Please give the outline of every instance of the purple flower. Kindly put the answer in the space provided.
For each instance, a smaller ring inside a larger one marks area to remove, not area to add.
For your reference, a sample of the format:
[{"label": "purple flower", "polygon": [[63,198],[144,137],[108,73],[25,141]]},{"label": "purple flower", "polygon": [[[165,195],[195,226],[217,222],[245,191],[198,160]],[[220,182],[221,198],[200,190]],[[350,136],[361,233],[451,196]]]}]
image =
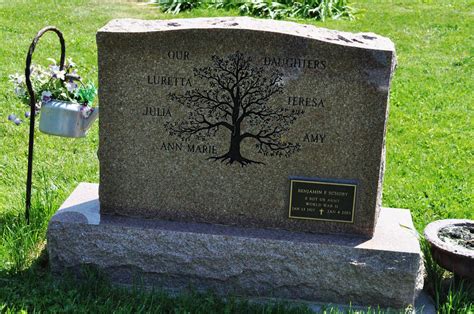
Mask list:
[{"label": "purple flower", "polygon": [[87,118],[91,115],[94,110],[94,108],[93,108],[88,105],[83,105],[80,110],[83,117],[83,118]]},{"label": "purple flower", "polygon": [[76,70],[74,70],[67,76],[71,77],[71,79],[77,80],[81,80],[81,78],[78,74]]},{"label": "purple flower", "polygon": [[78,85],[72,80],[68,81],[70,82],[65,83],[65,86],[68,91],[72,93],[77,89]]},{"label": "purple flower", "polygon": [[48,102],[52,100],[52,93],[48,91],[43,91],[41,97],[41,101],[44,102]]},{"label": "purple flower", "polygon": [[12,114],[11,113],[8,117],[9,122],[10,121],[14,121],[16,119],[16,115]]}]

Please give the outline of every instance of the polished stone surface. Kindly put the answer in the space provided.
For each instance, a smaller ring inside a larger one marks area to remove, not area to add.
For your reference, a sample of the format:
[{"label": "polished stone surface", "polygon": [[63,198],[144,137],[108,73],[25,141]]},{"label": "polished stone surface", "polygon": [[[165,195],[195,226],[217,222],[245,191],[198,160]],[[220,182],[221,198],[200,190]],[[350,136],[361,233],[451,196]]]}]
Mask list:
[{"label": "polished stone surface", "polygon": [[[101,116],[100,121],[100,200],[102,213],[188,222],[214,223],[247,227],[273,228],[300,231],[357,234],[372,237],[380,208],[384,165],[384,138],[386,126],[390,82],[395,64],[394,44],[388,39],[372,33],[350,34],[295,23],[238,17],[149,21],[126,19],[112,21],[97,32]],[[358,185],[352,223],[331,221],[331,207],[323,208],[316,204],[313,216],[326,221],[289,218],[289,181],[292,177],[350,182]]]},{"label": "polished stone surface", "polygon": [[52,271],[59,274],[66,270],[79,271],[82,265],[95,266],[104,271],[113,282],[121,284],[141,283],[175,292],[185,291],[190,287],[202,291],[210,289],[221,295],[234,295],[246,297],[274,298],[315,302],[379,306],[400,308],[413,303],[416,293],[423,286],[421,269],[420,249],[409,211],[403,209],[383,208],[373,238],[369,239],[354,236],[304,233],[270,229],[250,228],[198,223],[173,222],[160,220],[142,219],[99,214],[98,184],[81,183],[52,218],[48,230],[48,249]]}]

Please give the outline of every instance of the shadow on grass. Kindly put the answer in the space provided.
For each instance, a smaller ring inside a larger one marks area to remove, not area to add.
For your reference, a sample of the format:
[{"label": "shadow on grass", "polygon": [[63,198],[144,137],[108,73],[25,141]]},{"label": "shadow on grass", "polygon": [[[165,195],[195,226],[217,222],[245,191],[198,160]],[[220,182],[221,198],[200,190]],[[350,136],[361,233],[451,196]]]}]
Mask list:
[{"label": "shadow on grass", "polygon": [[269,305],[262,305],[231,298],[225,300],[211,293],[201,293],[193,292],[172,296],[163,291],[147,290],[139,286],[124,288],[112,286],[104,275],[90,267],[85,267],[82,272],[81,279],[77,279],[72,273],[59,277],[54,277],[50,272],[45,251],[43,253],[31,268],[17,273],[0,272],[0,312],[25,310],[29,312],[43,311],[52,312],[93,312],[136,313],[150,312],[163,313],[311,313],[309,308],[302,306],[298,307],[284,303],[277,303]]}]

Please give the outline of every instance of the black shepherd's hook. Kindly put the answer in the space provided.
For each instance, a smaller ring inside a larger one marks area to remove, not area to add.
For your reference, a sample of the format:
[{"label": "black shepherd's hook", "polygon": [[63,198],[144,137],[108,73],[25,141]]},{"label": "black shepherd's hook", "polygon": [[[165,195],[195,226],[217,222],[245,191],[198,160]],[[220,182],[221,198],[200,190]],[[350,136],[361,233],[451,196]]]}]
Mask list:
[{"label": "black shepherd's hook", "polygon": [[25,216],[27,224],[29,224],[30,220],[31,195],[32,179],[33,154],[35,121],[36,107],[36,99],[30,78],[31,72],[31,68],[30,70],[32,56],[39,40],[46,32],[51,31],[57,34],[59,38],[61,46],[60,71],[64,70],[65,58],[65,42],[62,33],[55,27],[49,26],[40,30],[36,35],[31,44],[27,55],[25,73],[26,84],[30,99],[30,121],[29,136],[27,180],[26,185],[26,205]]}]

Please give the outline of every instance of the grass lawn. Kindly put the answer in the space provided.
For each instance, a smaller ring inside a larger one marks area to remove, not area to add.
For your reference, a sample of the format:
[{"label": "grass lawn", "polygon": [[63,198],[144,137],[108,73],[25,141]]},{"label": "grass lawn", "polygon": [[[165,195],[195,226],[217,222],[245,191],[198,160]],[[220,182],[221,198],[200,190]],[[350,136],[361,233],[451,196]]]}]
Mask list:
[{"label": "grass lawn", "polygon": [[[172,18],[149,6],[117,1],[0,1],[0,140],[0,312],[34,311],[135,312],[151,310],[165,312],[250,312],[275,313],[291,311],[301,313],[308,312],[307,308],[289,308],[284,305],[267,306],[253,305],[235,300],[225,303],[211,294],[199,295],[185,295],[174,298],[161,293],[144,293],[114,289],[92,274],[87,282],[78,283],[71,279],[53,280],[48,273],[47,258],[42,253],[48,219],[80,181],[98,182],[98,131],[96,123],[86,139],[75,140],[48,136],[36,131],[32,225],[28,227],[24,225],[22,216],[27,159],[27,123],[17,126],[6,120],[9,113],[22,114],[28,109],[16,100],[7,74],[23,71],[27,49],[35,33],[45,25],[55,25],[63,31],[67,44],[66,54],[82,67],[82,77],[97,80],[96,30],[114,18],[130,17],[147,19]],[[387,138],[387,163],[384,186],[383,206],[411,209],[418,233],[431,221],[444,218],[474,218],[473,194],[474,156],[473,94],[474,86],[474,0],[430,1],[406,0],[388,1],[358,0],[354,6],[360,10],[357,21],[297,21],[352,32],[369,31],[389,37],[394,41],[397,49],[398,66],[393,80]],[[447,275],[428,262],[429,277],[428,286],[437,291],[437,302],[442,312],[456,305],[458,312],[474,312],[473,300],[459,287],[446,291],[439,287],[440,276]],[[58,39],[51,34],[44,37],[37,46],[34,61],[47,65],[47,57],[59,58]],[[178,17],[237,15],[237,12],[200,9]]]}]

